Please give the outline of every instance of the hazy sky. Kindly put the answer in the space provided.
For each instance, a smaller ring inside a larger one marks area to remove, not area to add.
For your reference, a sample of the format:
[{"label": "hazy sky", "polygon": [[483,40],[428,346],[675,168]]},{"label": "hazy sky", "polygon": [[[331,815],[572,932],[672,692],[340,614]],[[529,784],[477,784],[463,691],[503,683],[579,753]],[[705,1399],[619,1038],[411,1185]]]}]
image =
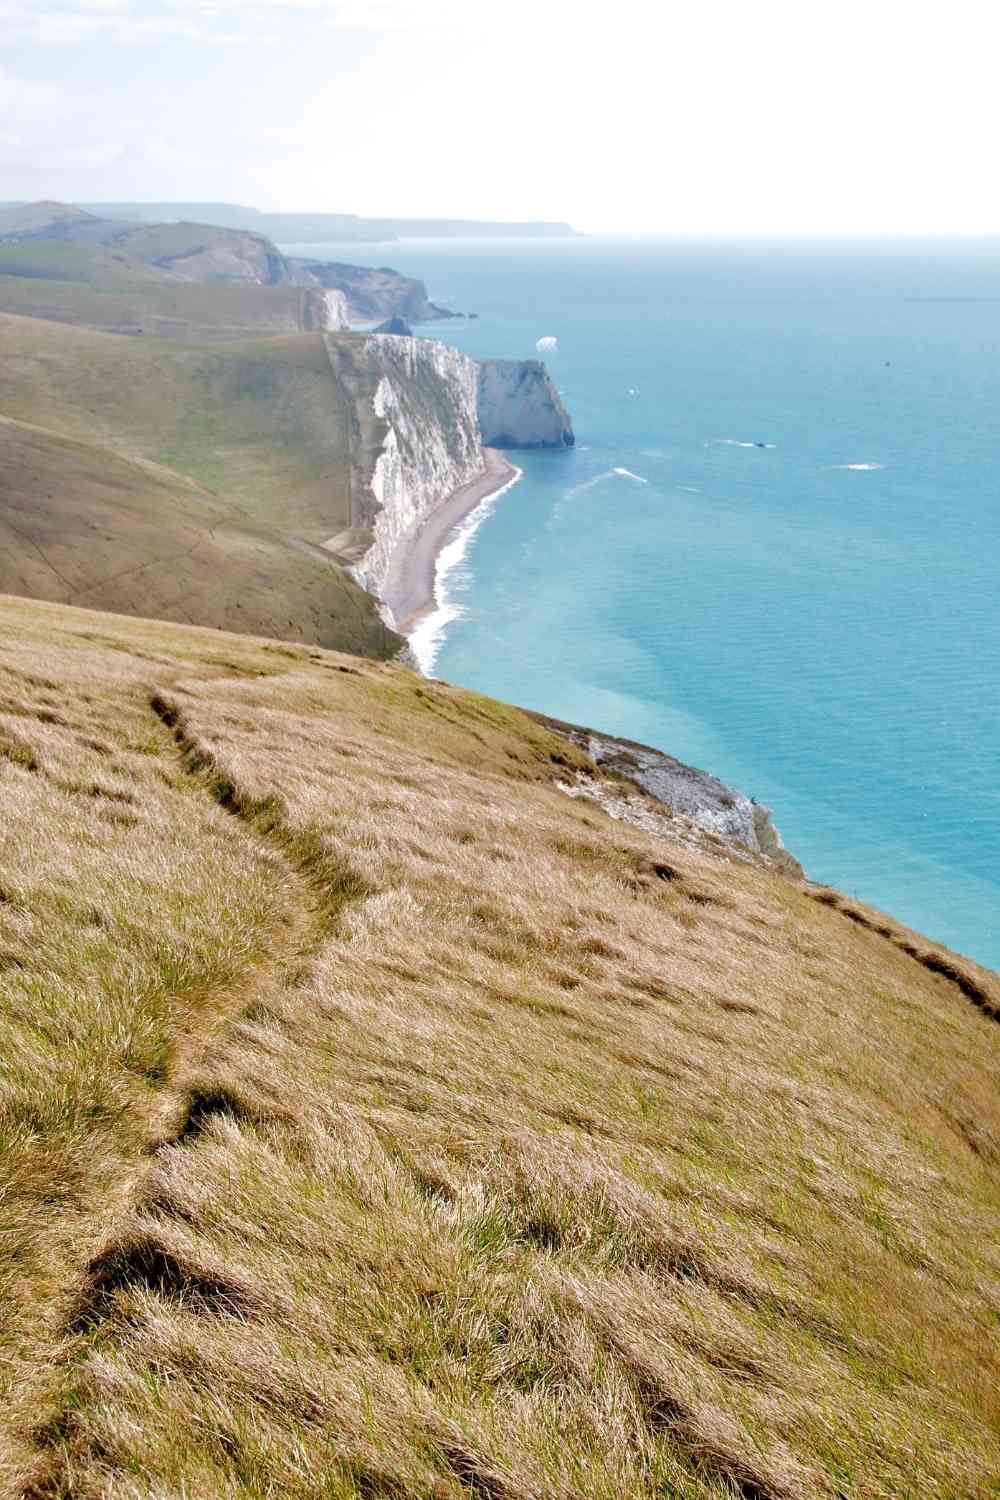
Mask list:
[{"label": "hazy sky", "polygon": [[685,232],[832,231],[1000,232],[1000,195],[996,187],[998,25],[986,0],[833,0],[684,0],[317,0],[0,0],[0,198],[230,200],[269,209],[566,219],[585,229]]}]

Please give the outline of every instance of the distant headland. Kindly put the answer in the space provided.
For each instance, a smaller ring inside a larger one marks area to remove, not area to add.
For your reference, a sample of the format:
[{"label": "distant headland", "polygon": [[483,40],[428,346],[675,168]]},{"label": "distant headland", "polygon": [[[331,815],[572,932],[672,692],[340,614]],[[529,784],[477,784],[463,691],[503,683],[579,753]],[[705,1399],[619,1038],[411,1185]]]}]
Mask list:
[{"label": "distant headland", "polygon": [[155,222],[197,221],[231,229],[252,231],[283,243],[340,242],[383,242],[409,238],[576,238],[580,233],[564,222],[534,221],[515,222],[474,220],[461,218],[371,218],[341,213],[269,213],[250,206],[210,202],[81,204],[77,206],[97,216]]}]

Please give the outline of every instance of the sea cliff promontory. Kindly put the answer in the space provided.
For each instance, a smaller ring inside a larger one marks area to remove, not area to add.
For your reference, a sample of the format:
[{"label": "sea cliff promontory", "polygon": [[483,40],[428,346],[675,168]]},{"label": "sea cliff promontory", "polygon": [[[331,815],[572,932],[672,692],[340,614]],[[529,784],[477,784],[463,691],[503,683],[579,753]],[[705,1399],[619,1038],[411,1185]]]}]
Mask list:
[{"label": "sea cliff promontory", "polygon": [[337,292],[343,297],[350,322],[362,324],[374,321],[399,318],[411,323],[447,320],[461,315],[437,305],[429,299],[424,283],[419,279],[405,276],[389,267],[372,268],[315,259],[292,258],[287,261],[290,275],[299,285],[320,287]]},{"label": "sea cliff promontory", "polygon": [[263,234],[248,229],[197,221],[145,222],[92,214],[54,201],[0,206],[0,310],[97,326],[108,331],[201,341],[243,337],[249,332],[291,332],[330,329],[400,317],[412,323],[462,316],[431,302],[423,282],[384,266],[376,268],[288,255]]}]

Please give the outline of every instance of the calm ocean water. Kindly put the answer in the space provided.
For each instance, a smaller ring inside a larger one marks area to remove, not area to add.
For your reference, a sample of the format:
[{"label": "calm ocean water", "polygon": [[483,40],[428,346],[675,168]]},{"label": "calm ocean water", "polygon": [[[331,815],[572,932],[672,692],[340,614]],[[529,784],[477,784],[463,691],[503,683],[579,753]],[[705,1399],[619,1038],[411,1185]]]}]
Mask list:
[{"label": "calm ocean water", "polygon": [[572,242],[428,243],[331,249],[342,259],[393,266],[426,279],[431,296],[480,319],[423,329],[475,355],[530,357],[539,336],[556,335],[560,351],[548,363],[574,419],[579,446],[572,453],[523,456],[524,477],[484,520],[446,584],[455,612],[437,651],[435,673],[503,698],[651,743],[720,775],[771,806],[786,842],[813,875],[886,909],[938,939],[1000,969],[1000,500],[997,470],[1000,399],[1000,243],[688,243],[586,239]]}]

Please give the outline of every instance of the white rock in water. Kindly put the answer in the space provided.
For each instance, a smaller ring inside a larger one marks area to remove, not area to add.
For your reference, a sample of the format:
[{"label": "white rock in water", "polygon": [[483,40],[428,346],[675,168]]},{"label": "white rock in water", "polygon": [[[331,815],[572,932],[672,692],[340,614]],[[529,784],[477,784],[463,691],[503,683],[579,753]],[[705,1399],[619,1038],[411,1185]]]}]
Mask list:
[{"label": "white rock in water", "polygon": [[538,339],[536,343],[536,350],[542,354],[553,354],[558,352],[558,341],[556,337],[552,336],[545,336]]},{"label": "white rock in water", "polygon": [[561,448],[573,446],[575,442],[571,422],[544,364],[540,361],[485,360],[480,362],[478,388],[478,419],[481,439],[488,446],[502,448]]}]

